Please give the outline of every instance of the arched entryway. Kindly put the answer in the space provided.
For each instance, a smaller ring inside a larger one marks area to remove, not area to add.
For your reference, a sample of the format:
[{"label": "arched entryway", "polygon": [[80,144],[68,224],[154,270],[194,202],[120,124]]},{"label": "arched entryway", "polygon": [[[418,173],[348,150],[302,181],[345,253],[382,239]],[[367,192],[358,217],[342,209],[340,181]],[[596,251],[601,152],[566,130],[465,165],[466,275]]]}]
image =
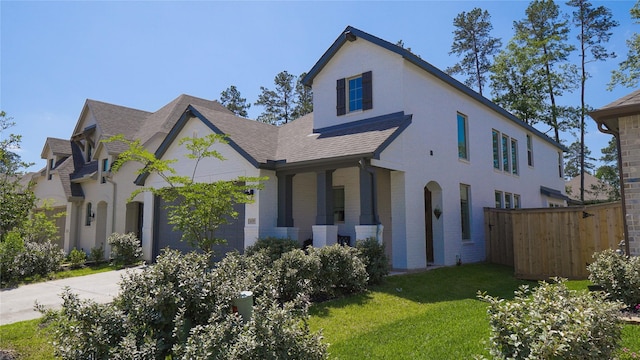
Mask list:
[{"label": "arched entryway", "polygon": [[426,259],[428,265],[439,264],[444,264],[444,246],[443,225],[442,215],[443,217],[442,189],[437,182],[431,181],[424,187],[425,231]]}]

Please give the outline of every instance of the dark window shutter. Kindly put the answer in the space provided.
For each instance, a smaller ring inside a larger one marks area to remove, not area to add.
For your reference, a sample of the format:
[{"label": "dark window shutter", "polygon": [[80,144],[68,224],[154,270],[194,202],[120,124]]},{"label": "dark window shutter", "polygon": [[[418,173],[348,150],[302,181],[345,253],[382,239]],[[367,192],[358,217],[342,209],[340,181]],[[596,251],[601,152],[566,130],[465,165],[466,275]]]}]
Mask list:
[{"label": "dark window shutter", "polygon": [[363,100],[362,98],[363,104],[363,110],[367,110],[372,109],[372,73],[373,72],[369,71],[362,74]]},{"label": "dark window shutter", "polygon": [[337,84],[336,88],[337,92],[337,103],[336,101],[337,116],[344,115],[346,114],[346,78],[342,78],[337,80]]}]

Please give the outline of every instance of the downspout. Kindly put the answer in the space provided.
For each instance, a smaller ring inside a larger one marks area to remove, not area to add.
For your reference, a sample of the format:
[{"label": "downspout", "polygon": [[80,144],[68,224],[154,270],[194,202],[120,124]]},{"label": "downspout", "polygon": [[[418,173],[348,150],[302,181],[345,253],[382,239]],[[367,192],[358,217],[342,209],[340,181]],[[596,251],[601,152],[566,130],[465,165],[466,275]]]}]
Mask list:
[{"label": "downspout", "polygon": [[628,231],[626,201],[625,199],[624,182],[621,149],[621,143],[619,133],[610,129],[603,123],[597,122],[599,131],[608,134],[613,135],[616,140],[617,152],[617,159],[619,171],[620,192],[623,220],[624,241],[625,245],[625,253],[627,257],[630,257],[630,244]]}]

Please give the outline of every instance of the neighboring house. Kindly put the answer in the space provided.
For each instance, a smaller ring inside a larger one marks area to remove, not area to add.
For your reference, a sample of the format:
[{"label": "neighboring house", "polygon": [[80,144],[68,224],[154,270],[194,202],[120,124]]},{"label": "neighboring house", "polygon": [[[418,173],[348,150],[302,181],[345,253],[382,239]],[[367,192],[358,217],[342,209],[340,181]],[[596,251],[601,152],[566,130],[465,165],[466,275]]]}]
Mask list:
[{"label": "neighboring house", "polygon": [[[428,263],[443,265],[484,260],[485,254],[483,207],[531,207],[566,206],[561,157],[564,147],[407,50],[348,26],[302,80],[314,91],[314,112],[280,127],[236,117],[217,103],[183,95],[154,114],[91,101],[87,102],[71,139],[72,156],[47,150],[44,158],[53,159],[52,170],[62,170],[69,158],[84,160],[68,162],[70,185],[58,179],[55,186],[46,182],[49,166],[37,178],[39,187],[44,187],[68,209],[65,250],[78,246],[86,250],[102,242],[112,232],[136,231],[140,236],[146,259],[152,260],[163,246],[187,248],[167,223],[161,200],[146,192],[127,205],[125,200],[137,185],[159,187],[167,185],[155,174],[136,177],[134,166],[110,175],[108,166],[123,148],[98,142],[107,136],[122,133],[132,139],[137,138],[160,158],[181,160],[175,164],[178,172],[191,174],[193,164],[182,156],[187,149],[178,145],[179,138],[205,135],[212,132],[228,135],[229,143],[214,146],[227,160],[206,159],[198,168],[196,181],[232,180],[240,176],[268,176],[263,189],[254,191],[254,203],[238,206],[239,220],[222,230],[230,245],[219,249],[244,249],[260,237],[275,236],[304,240],[313,239],[314,247],[335,244],[339,235],[355,240],[374,237],[385,244],[394,269],[424,269]],[[105,108],[101,120],[92,107]]]},{"label": "neighboring house", "polygon": [[[612,189],[610,185],[606,183],[594,176],[586,172],[584,174],[584,201],[589,202],[603,202],[610,201]],[[576,176],[565,183],[566,192],[569,198],[575,201],[580,201],[581,176]]]},{"label": "neighboring house", "polygon": [[622,198],[625,223],[625,237],[629,240],[626,244],[629,254],[640,256],[640,90],[637,90],[589,114],[596,121],[601,132],[614,135],[617,141],[621,179],[620,189]]}]

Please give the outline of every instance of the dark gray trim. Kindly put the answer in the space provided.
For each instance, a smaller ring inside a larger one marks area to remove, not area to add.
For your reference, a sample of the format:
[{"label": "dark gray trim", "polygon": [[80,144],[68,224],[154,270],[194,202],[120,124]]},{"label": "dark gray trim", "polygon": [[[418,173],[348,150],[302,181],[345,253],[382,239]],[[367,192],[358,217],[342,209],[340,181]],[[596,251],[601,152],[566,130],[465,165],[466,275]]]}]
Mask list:
[{"label": "dark gray trim", "polygon": [[442,81],[467,95],[501,115],[514,122],[525,129],[537,135],[537,136],[563,151],[569,151],[566,147],[552,139],[532,126],[525,123],[501,107],[489,100],[455,79],[409,51],[408,50],[348,25],[344,32],[336,39],[332,45],[323,55],[302,80],[306,86],[312,86],[313,80],[317,75],[329,62],[347,40],[347,32],[397,54],[401,56],[406,60],[433,75]]},{"label": "dark gray trim", "polygon": [[561,193],[561,191],[543,186],[540,186],[540,190],[541,194],[546,196],[563,200],[570,201],[571,199],[567,196]]},{"label": "dark gray trim", "polygon": [[[178,121],[164,139],[156,151],[154,156],[158,159],[161,159],[170,146],[176,139],[190,118],[195,117],[199,119],[216,134],[227,135],[222,131],[192,106],[190,104],[183,113]],[[260,163],[250,155],[229,137],[226,137],[227,143],[230,146],[256,168],[260,168]],[[146,172],[137,177],[134,183],[141,186],[144,184],[149,174]]]},{"label": "dark gray trim", "polygon": [[285,174],[277,173],[276,175],[278,180],[277,193],[278,198],[277,202],[278,210],[277,227],[293,227],[294,223],[292,214],[293,210],[292,179],[295,174]]},{"label": "dark gray trim", "polygon": [[333,184],[332,180],[334,169],[333,169],[316,172],[317,182],[317,199],[316,203],[317,207],[316,220],[316,225],[334,225],[333,206]]},{"label": "dark gray trim", "polygon": [[340,124],[321,128],[313,129],[313,133],[319,133],[324,134],[356,127],[371,123],[388,121],[390,120],[394,120],[400,117],[404,117],[404,111],[398,111],[400,112],[391,113],[374,117],[364,119]]},{"label": "dark gray trim", "polygon": [[346,114],[346,81],[345,77],[340,79],[337,79],[336,84],[336,115],[341,116]]},{"label": "dark gray trim", "polygon": [[277,168],[277,174],[294,174],[308,172],[313,172],[334,169],[354,167],[358,166],[358,161],[362,158],[370,158],[374,155],[371,153],[367,153],[363,154],[359,154],[327,159],[320,159],[308,161],[292,163],[281,163]]}]

